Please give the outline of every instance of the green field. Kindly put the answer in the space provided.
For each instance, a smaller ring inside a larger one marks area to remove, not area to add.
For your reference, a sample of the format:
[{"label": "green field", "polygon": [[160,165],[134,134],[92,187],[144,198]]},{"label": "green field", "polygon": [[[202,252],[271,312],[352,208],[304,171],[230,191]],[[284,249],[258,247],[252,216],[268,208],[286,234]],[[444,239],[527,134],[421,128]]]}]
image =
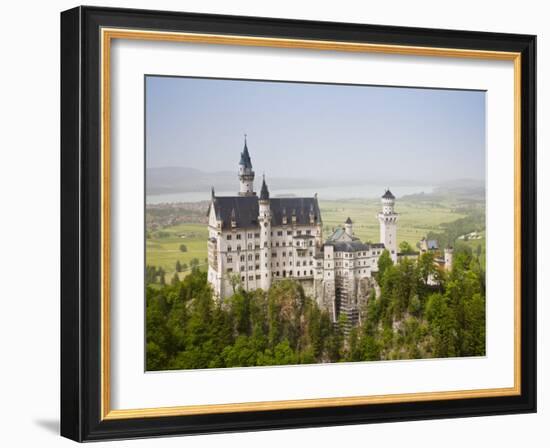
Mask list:
[{"label": "green field", "polygon": [[[146,243],[146,264],[161,267],[167,272],[167,281],[174,275],[176,262],[189,265],[191,260],[196,257],[199,261],[201,268],[206,268],[207,246],[207,228],[205,224],[182,224],[177,226],[165,227],[159,232],[152,232],[151,236]],[[440,224],[457,220],[466,216],[453,211],[452,204],[410,201],[397,201],[396,210],[399,214],[398,231],[398,242],[407,241],[414,247],[418,241],[430,231],[438,231]],[[380,202],[376,200],[349,200],[347,201],[321,201],[320,205],[323,219],[323,235],[326,239],[335,227],[343,224],[347,217],[351,217],[355,234],[364,241],[379,242],[379,225],[376,216],[380,209]],[[183,252],[178,248],[184,243],[187,247],[187,252]],[[471,246],[479,244],[472,241]]]},{"label": "green field", "polygon": [[[398,242],[407,241],[414,247],[418,241],[430,231],[437,231],[440,224],[453,221],[463,217],[466,215],[453,212],[452,204],[427,202],[397,201],[396,210],[399,215],[398,228],[397,232]],[[376,200],[350,200],[345,202],[339,201],[320,201],[324,230],[324,236],[328,237],[332,229],[338,225],[342,225],[348,216],[352,219],[354,233],[364,241],[379,242],[379,223],[376,217],[380,209],[380,202]]]},{"label": "green field", "polygon": [[[206,244],[208,233],[206,225],[202,224],[182,224],[180,225],[163,228],[160,237],[154,232],[146,242],[146,264],[162,268],[167,272],[167,281],[172,277],[175,271],[176,262],[179,260],[181,264],[187,264],[188,266],[193,258],[197,258],[202,268],[206,267],[206,263],[205,258],[207,257]],[[187,252],[182,252],[179,248],[182,243],[187,247]]]}]

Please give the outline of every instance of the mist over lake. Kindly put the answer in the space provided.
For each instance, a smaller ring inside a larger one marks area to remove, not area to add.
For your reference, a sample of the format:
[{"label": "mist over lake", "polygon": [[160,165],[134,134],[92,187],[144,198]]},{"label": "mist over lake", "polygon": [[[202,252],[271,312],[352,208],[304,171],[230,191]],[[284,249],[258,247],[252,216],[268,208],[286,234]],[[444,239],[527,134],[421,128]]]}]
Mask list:
[{"label": "mist over lake", "polygon": [[[334,185],[325,187],[309,188],[272,189],[271,193],[271,197],[284,196],[313,197],[317,193],[320,200],[361,199],[371,199],[380,197],[388,186],[397,198],[407,195],[423,193],[428,194],[434,192],[434,186],[403,185],[402,186],[363,184],[353,186],[347,185],[339,187]],[[148,194],[145,201],[149,204],[153,204],[179,202],[196,202],[209,200],[211,193],[209,188],[202,191],[159,194]],[[216,191],[216,195],[221,196],[236,196],[238,193],[237,187],[233,190],[223,191]]]}]

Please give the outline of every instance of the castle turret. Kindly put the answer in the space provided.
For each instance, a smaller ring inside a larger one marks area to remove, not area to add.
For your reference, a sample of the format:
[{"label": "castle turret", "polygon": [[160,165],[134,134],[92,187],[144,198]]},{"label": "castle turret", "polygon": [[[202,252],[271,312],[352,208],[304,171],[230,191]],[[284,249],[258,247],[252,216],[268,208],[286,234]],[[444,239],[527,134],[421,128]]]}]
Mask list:
[{"label": "castle turret", "polygon": [[264,175],[262,182],[259,201],[259,214],[258,221],[260,228],[260,273],[261,277],[260,284],[262,289],[266,291],[270,288],[272,275],[271,270],[271,213],[269,192]]},{"label": "castle turret", "polygon": [[240,187],[239,196],[255,196],[254,187],[254,180],[255,174],[252,168],[252,164],[247,145],[246,134],[245,137],[244,148],[241,154],[239,165],[239,175]]},{"label": "castle turret", "polygon": [[451,246],[447,246],[444,250],[445,270],[449,271],[452,269],[453,259],[453,254],[454,250]]},{"label": "castle turret", "polygon": [[388,188],[381,198],[382,210],[378,215],[378,219],[380,224],[380,240],[385,246],[385,247],[389,252],[394,264],[397,260],[397,224],[398,214],[394,211],[395,201],[395,197]]},{"label": "castle turret", "polygon": [[345,222],[345,232],[350,238],[353,237],[353,226],[352,221],[349,216]]}]

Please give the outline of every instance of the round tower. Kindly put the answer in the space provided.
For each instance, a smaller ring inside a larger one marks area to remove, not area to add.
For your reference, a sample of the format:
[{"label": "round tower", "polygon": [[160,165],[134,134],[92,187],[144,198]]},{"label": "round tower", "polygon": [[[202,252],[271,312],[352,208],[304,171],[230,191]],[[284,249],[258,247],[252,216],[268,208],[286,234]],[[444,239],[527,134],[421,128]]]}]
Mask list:
[{"label": "round tower", "polygon": [[350,238],[353,237],[353,226],[352,221],[349,216],[345,222],[345,232]]},{"label": "round tower", "polygon": [[397,260],[397,224],[398,214],[394,211],[395,201],[395,197],[388,188],[381,198],[382,210],[378,215],[378,219],[380,224],[380,240],[385,246],[385,247],[389,252],[394,264]]},{"label": "round tower", "polygon": [[444,252],[445,270],[449,271],[452,269],[453,259],[453,255],[454,249],[450,246],[449,246],[444,249]]},{"label": "round tower", "polygon": [[247,146],[246,133],[245,135],[244,148],[241,154],[239,165],[239,177],[240,185],[239,196],[255,196],[254,187],[254,180],[255,174],[252,168],[251,160]]},{"label": "round tower", "polygon": [[271,213],[269,193],[267,185],[264,176],[262,183],[259,201],[259,214],[258,221],[260,228],[260,273],[261,277],[260,284],[261,288],[266,291],[270,288],[272,276],[271,263]]}]

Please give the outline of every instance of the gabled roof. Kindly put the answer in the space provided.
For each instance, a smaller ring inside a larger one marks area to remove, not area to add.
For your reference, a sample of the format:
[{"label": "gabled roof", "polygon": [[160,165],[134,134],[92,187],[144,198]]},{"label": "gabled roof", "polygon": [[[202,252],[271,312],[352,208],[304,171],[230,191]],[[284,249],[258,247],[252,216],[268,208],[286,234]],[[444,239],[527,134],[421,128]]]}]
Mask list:
[{"label": "gabled roof", "polygon": [[222,221],[222,229],[230,229],[232,220],[234,219],[238,228],[246,228],[258,226],[258,217],[259,213],[258,198],[255,196],[233,196],[229,197],[216,197],[213,203],[217,221]]},{"label": "gabled roof", "polygon": [[352,219],[351,221],[350,217],[348,217],[345,222],[345,224],[352,224]]},{"label": "gabled roof", "polygon": [[[222,222],[222,229],[231,229],[231,220],[234,220],[237,228],[249,228],[258,226],[259,205],[259,198],[256,196],[236,196],[222,197],[216,196],[212,203],[216,214],[216,219]],[[292,217],[295,216],[297,225],[310,225],[310,212],[313,216],[313,220],[314,224],[321,224],[322,220],[317,198],[271,198],[269,201],[272,217],[272,226],[283,226],[283,217],[286,216],[288,225],[292,225]]]},{"label": "gabled roof", "polygon": [[313,216],[313,220],[314,224],[320,224],[322,220],[317,198],[297,198],[291,197],[293,198],[270,198],[270,205],[272,216],[272,225],[279,226],[283,224],[283,216],[286,215],[288,224],[292,223],[292,217],[296,216],[296,224],[301,225],[310,225],[310,212]]}]

